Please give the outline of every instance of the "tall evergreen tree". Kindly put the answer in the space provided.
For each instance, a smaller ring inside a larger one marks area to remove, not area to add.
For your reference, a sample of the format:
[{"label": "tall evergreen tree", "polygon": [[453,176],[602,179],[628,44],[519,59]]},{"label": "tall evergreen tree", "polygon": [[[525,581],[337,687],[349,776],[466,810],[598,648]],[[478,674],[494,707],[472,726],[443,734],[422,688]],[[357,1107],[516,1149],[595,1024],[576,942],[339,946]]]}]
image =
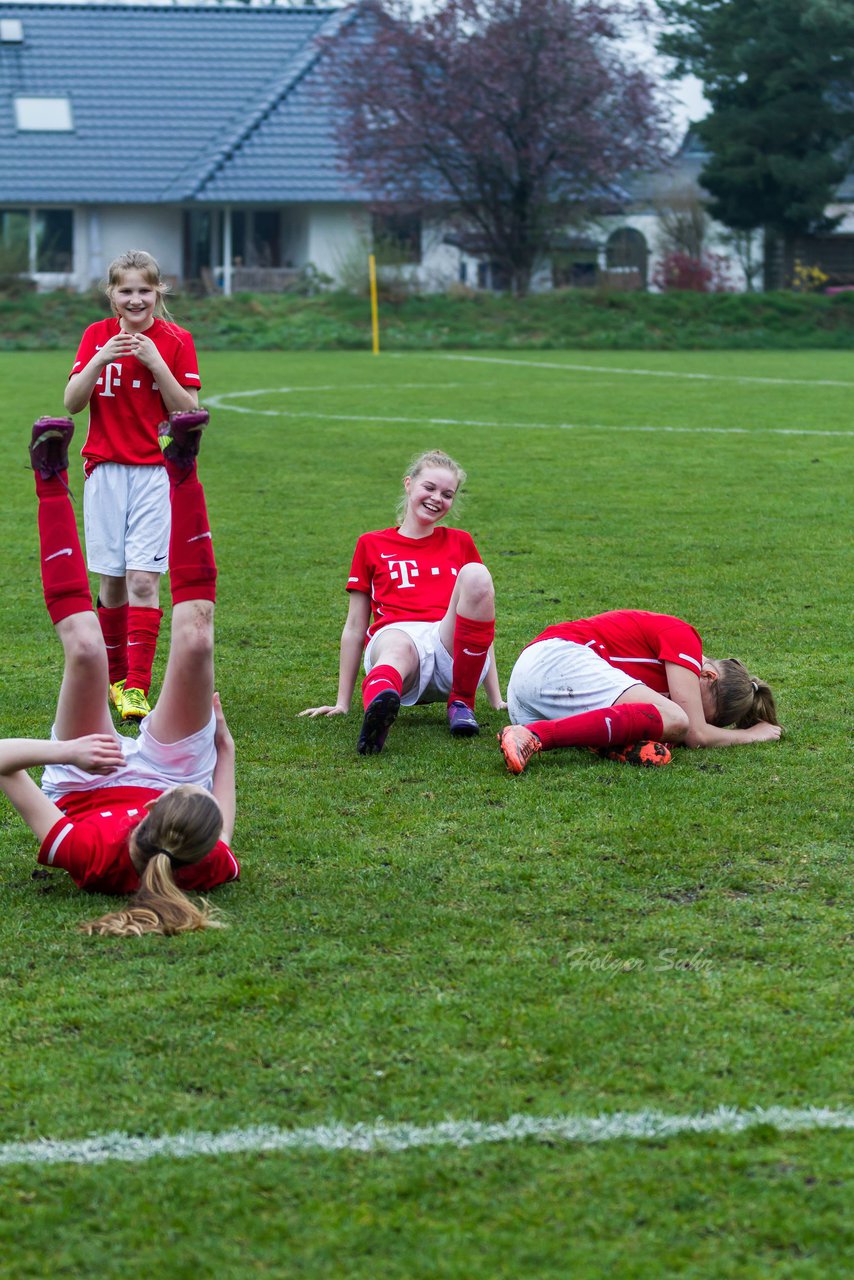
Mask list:
[{"label": "tall evergreen tree", "polygon": [[854,158],[854,2],[850,0],[657,0],[670,28],[659,40],[660,51],[677,59],[674,74],[691,73],[700,79],[712,111],[695,129],[710,154],[700,180],[711,196],[710,213],[731,228],[745,232],[762,226],[784,239],[833,227],[825,212]]}]

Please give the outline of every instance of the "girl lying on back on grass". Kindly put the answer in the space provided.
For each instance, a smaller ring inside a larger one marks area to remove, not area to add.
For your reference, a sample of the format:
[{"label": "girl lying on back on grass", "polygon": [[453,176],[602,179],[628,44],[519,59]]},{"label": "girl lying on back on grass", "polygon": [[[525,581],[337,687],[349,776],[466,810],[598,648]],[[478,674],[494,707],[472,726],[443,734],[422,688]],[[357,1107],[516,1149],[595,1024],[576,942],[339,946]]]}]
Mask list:
[{"label": "girl lying on back on grass", "polygon": [[[128,906],[81,926],[87,932],[129,937],[149,932],[173,934],[217,924],[206,904],[194,905],[183,890],[205,890],[238,877],[240,867],[228,846],[235,818],[234,745],[214,689],[213,628],[216,570],[202,486],[198,478],[195,459],[205,411],[176,415],[160,429],[172,509],[170,560],[173,613],[171,645],[161,695],[154,710],[143,720],[138,739],[116,734],[104,696],[108,663],[103,636],[92,606],[88,579],[67,487],[67,447],[74,428],[70,419],[42,419],[35,424],[30,451],[37,491],[41,568],[46,605],[64,650],[65,668],[50,740],[7,739],[0,742],[0,788],[40,842],[39,862],[66,870],[82,889],[105,894],[135,894]],[[46,765],[40,790],[25,770]]]}]

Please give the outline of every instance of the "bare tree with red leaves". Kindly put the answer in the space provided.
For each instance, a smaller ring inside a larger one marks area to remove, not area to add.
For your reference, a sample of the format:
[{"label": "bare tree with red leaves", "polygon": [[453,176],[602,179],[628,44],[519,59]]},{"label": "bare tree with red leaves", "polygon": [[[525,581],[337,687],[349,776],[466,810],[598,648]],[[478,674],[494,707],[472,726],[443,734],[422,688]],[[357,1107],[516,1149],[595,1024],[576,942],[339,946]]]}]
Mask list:
[{"label": "bare tree with red leaves", "polygon": [[644,16],[635,0],[441,0],[436,8],[418,15],[409,0],[365,0],[333,59],[335,95],[340,109],[339,139],[350,175],[387,205],[442,216],[461,238],[500,266],[517,294],[527,293],[535,267],[566,237],[567,229],[615,202],[615,182],[630,171],[660,161],[666,114],[649,73],[631,62],[621,41],[629,22]]}]

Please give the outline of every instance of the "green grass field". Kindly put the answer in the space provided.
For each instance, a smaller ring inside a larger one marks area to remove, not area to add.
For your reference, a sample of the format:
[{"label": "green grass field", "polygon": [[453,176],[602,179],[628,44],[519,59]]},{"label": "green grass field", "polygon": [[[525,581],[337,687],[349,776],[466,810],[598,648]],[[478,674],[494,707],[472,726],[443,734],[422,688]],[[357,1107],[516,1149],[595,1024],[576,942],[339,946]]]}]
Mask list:
[{"label": "green grass field", "polygon": [[[220,568],[218,682],[238,749],[240,883],[215,895],[231,927],[197,936],[117,942],[82,938],[74,925],[108,905],[78,893],[60,872],[34,880],[35,843],[6,804],[0,811],[0,1145],[132,1135],[149,1156],[151,1138],[253,1130],[387,1125],[656,1113],[682,1118],[725,1108],[847,1108],[854,1037],[850,735],[852,375],[849,357],[828,352],[433,354],[207,354],[202,368],[213,419],[201,459]],[[374,1278],[822,1277],[854,1274],[850,1132],[764,1122],[735,1135],[719,1131],[587,1142],[541,1137],[327,1151],[297,1134],[290,1149],[201,1155],[48,1163],[29,1148],[0,1147],[0,1277],[93,1276]],[[496,579],[501,686],[521,646],[550,622],[619,605],[674,612],[695,623],[711,656],[739,656],[774,686],[787,733],[780,744],[678,755],[669,770],[634,770],[579,752],[551,752],[517,780],[507,775],[493,737],[503,718],[480,702],[484,732],[473,742],[451,741],[439,706],[404,711],[381,757],[355,755],[360,706],[334,722],[297,719],[302,706],[333,701],[347,568],[357,534],[390,523],[408,459],[433,444],[460,458],[470,477],[454,521],[472,532]],[[1,356],[3,642],[0,651],[0,735],[48,734],[61,655],[43,609],[25,445],[33,416],[60,410],[67,352]]]}]

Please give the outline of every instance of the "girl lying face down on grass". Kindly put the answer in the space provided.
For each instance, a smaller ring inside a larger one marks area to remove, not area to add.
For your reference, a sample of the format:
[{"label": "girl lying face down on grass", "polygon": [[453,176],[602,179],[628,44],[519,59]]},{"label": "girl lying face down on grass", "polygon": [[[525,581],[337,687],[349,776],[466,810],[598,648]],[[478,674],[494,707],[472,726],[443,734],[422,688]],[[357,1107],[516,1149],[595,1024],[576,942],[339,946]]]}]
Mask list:
[{"label": "girl lying face down on grass", "polygon": [[776,740],[782,735],[770,686],[750,674],[739,660],[705,658],[697,630],[677,617],[638,610],[618,610],[551,626],[525,648],[513,668],[508,687],[508,708],[512,722],[497,737],[509,771],[519,775],[535,753],[560,747],[592,748],[613,759],[645,765],[668,764],[673,744],[694,748],[721,747]]},{"label": "girl lying face down on grass", "polygon": [[493,650],[495,607],[492,579],[468,532],[440,525],[450,511],[465,474],[455,461],[439,451],[428,451],[413,461],[406,477],[397,527],[366,533],[358,539],[347,584],[350,606],[341,639],[338,692],[335,706],[310,707],[299,714],[315,717],[348,714],[363,654],[366,674],[362,684],[364,716],[357,744],[359,754],[379,753],[402,705],[445,701],[451,735],[470,737],[480,732],[474,709],[476,691],[482,683],[492,708],[503,708]]},{"label": "girl lying face down on grass", "polygon": [[[30,452],[36,480],[41,566],[46,605],[64,650],[65,666],[51,740],[9,739],[0,742],[0,787],[40,842],[39,863],[65,869],[80,887],[93,892],[135,895],[127,907],[81,926],[86,932],[130,937],[148,932],[172,934],[216,924],[208,905],[195,906],[183,890],[206,890],[239,876],[239,866],[228,846],[235,818],[234,745],[214,689],[213,628],[216,570],[203,490],[197,474],[195,457],[206,412],[177,415],[160,430],[172,506],[170,559],[173,617],[170,651],[160,699],[135,738],[117,734],[112,725],[107,699],[108,667],[103,635],[92,606],[87,575],[67,486],[67,446],[74,428],[70,420],[43,419],[35,424]],[[25,770],[46,765],[40,790]]]}]

